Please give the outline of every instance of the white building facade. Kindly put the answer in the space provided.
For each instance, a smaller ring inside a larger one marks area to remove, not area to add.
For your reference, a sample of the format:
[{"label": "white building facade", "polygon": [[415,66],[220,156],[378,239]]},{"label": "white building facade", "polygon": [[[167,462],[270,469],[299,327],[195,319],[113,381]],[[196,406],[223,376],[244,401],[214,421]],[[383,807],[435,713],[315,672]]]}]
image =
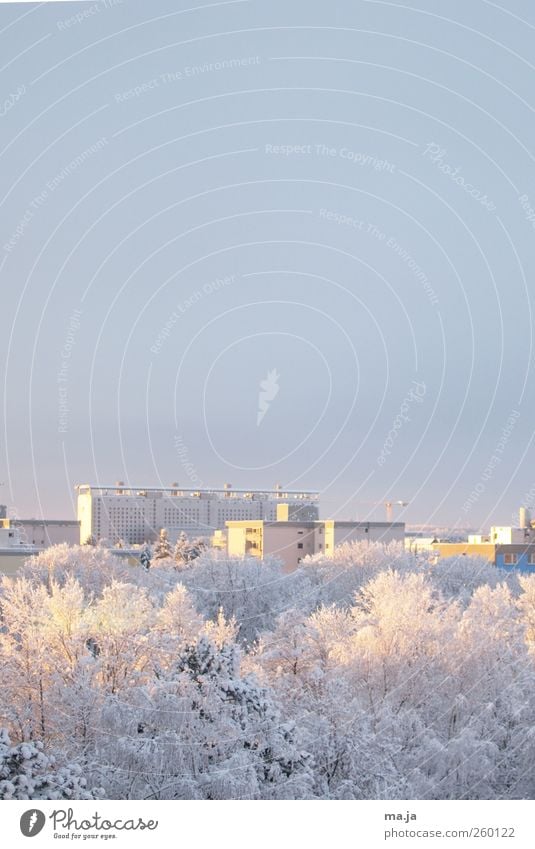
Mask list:
[{"label": "white building facade", "polygon": [[113,545],[119,541],[132,545],[155,541],[161,528],[167,529],[170,542],[174,542],[183,530],[188,536],[210,537],[216,530],[224,530],[228,521],[262,520],[275,521],[278,505],[287,504],[290,516],[301,516],[307,520],[315,520],[319,514],[319,494],[313,491],[301,492],[279,489],[259,491],[234,490],[228,483],[223,489],[197,490],[180,488],[178,484],[168,488],[134,488],[121,483],[111,486],[99,487],[88,485],[78,485],[77,511],[80,524],[80,542],[104,540]]}]

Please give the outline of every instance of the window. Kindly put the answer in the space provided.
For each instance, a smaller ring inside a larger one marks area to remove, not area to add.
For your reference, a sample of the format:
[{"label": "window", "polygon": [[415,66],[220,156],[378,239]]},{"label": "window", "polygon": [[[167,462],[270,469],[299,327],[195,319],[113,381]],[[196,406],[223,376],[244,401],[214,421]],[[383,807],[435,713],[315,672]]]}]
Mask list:
[{"label": "window", "polygon": [[504,557],[504,565],[515,565],[517,562],[517,555],[515,554],[505,554]]},{"label": "window", "polygon": [[301,542],[297,544],[297,548],[299,549],[303,549],[303,542],[302,544]]},{"label": "window", "polygon": [[530,554],[529,557],[529,565],[535,565],[535,554]]},{"label": "window", "polygon": [[304,533],[301,529],[301,531],[298,531],[298,535],[302,535]]}]

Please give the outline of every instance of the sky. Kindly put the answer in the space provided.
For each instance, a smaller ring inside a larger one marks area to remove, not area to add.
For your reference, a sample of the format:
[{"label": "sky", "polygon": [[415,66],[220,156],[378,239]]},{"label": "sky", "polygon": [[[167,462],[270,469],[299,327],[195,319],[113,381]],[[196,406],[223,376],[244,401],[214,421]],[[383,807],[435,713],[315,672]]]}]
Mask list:
[{"label": "sky", "polygon": [[520,503],[535,507],[532,311],[535,219],[534,72],[535,10],[530,2],[433,0],[416,4],[354,0],[324,3],[241,0],[226,2],[94,2],[0,5],[0,316],[1,407],[0,498],[14,517],[72,518],[76,483],[110,484],[120,479],[133,486],[223,486],[320,490],[322,517],[384,519],[384,500],[408,501],[394,516],[407,522],[485,529],[491,524],[511,524]]}]

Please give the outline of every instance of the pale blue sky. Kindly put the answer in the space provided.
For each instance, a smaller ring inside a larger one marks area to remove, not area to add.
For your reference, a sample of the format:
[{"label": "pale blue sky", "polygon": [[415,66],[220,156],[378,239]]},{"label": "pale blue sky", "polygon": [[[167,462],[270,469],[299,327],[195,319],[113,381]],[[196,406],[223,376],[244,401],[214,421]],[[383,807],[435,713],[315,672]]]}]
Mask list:
[{"label": "pale blue sky", "polygon": [[[426,2],[409,8],[395,2],[150,2],[0,5],[0,76],[1,332],[3,448],[0,458],[0,497],[21,515],[70,516],[75,482],[206,485],[310,487],[322,490],[323,516],[365,517],[370,509],[361,502],[400,498],[411,502],[402,515],[407,521],[478,526],[510,522],[513,511],[535,485],[532,443],[534,414],[531,324],[535,240],[528,207],[535,207],[534,84],[535,11],[529,2]],[[274,369],[278,390],[257,427],[260,382]]]}]

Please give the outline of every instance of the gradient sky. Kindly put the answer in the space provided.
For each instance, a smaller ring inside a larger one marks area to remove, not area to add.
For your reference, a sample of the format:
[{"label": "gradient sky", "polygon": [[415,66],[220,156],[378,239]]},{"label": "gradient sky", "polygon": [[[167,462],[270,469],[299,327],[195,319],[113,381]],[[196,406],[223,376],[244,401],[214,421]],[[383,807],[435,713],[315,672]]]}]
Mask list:
[{"label": "gradient sky", "polygon": [[[371,503],[400,498],[411,503],[395,515],[409,522],[478,527],[509,523],[520,502],[535,503],[532,323],[535,197],[534,113],[535,109],[535,10],[530,2],[443,1],[406,6],[398,2],[241,0],[237,2],[109,2],[0,5],[0,252],[2,403],[1,500],[18,516],[72,517],[74,483],[126,481],[135,485],[270,487],[275,483],[321,490],[323,517],[384,517]],[[259,425],[257,419],[261,391],[273,396]]]}]

